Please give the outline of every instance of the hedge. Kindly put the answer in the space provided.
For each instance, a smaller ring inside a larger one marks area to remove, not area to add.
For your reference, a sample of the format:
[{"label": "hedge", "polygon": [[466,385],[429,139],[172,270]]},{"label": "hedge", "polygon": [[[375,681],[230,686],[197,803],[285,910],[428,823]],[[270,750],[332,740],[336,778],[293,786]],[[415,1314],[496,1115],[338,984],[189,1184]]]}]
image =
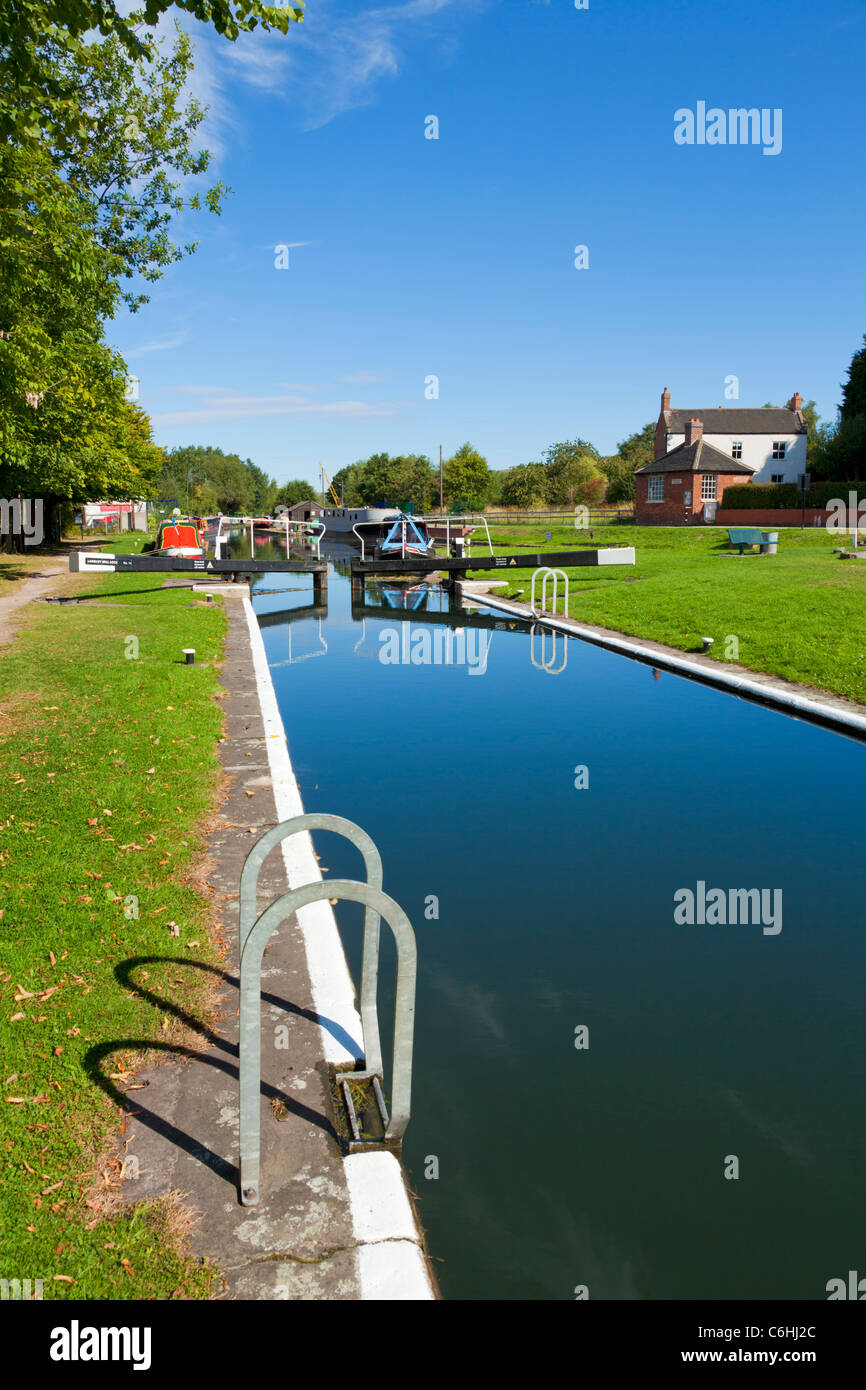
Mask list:
[{"label": "hedge", "polygon": [[[725,487],[721,508],[744,509],[801,508],[802,500],[800,489],[795,483],[777,484],[756,484],[751,483]],[[831,500],[840,499],[847,508],[849,502],[849,490],[859,492],[858,503],[866,502],[866,484],[854,482],[830,481],[820,481],[806,491],[806,506],[816,508],[826,508]]]}]

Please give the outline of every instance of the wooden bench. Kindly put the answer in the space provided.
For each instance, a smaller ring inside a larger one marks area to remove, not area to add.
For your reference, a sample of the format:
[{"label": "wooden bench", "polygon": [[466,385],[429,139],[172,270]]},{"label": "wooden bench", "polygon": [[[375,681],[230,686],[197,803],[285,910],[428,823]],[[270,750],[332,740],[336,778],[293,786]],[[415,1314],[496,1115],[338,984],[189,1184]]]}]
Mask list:
[{"label": "wooden bench", "polygon": [[728,528],[728,533],[730,544],[739,548],[739,555],[743,554],[746,547],[760,546],[766,543],[767,538],[762,530],[758,528]]}]

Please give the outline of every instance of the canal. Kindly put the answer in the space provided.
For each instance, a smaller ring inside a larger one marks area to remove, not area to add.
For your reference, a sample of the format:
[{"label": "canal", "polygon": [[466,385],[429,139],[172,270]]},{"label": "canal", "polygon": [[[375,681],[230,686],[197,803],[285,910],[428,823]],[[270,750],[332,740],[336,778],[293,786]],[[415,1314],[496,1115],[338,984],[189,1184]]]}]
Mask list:
[{"label": "canal", "polygon": [[[403,1150],[443,1294],[447,1299],[822,1299],[829,1279],[866,1269],[861,1232],[866,1172],[866,868],[862,851],[866,751],[862,745],[573,640],[558,639],[555,658],[523,626],[488,612],[485,627],[448,614],[446,597],[418,592],[411,616],[388,607],[401,598],[368,586],[364,613],[351,600],[346,573],[332,572],[327,618],[291,613],[310,602],[309,581],[286,577],[283,594],[263,593],[255,601],[305,810],[337,812],[364,826],[380,847],[385,869],[384,889],[407,910],[419,940],[413,1113]],[[333,837],[316,837],[323,864],[332,877],[360,875],[356,852]],[[350,904],[337,910],[357,980],[361,917]],[[386,987],[382,1003],[383,1037],[390,1032]],[[762,899],[727,890],[765,889]],[[281,586],[270,574],[259,591]]]}]

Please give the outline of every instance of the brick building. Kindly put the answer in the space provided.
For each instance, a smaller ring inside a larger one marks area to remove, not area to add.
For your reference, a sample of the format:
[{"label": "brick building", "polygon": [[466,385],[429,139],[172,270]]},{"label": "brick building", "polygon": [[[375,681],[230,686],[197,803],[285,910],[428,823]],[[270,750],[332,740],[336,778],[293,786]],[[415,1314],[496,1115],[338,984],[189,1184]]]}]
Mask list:
[{"label": "brick building", "polygon": [[656,428],[654,456],[658,458],[685,443],[686,423],[696,418],[702,422],[704,441],[719,450],[728,458],[747,465],[756,484],[796,482],[799,474],[806,471],[807,423],[802,411],[802,396],[795,392],[785,407],[740,408],[734,407],[683,410],[671,408],[670,393],[666,387],[662,394],[660,411]]},{"label": "brick building", "polygon": [[754,469],[723,452],[703,438],[703,422],[696,417],[684,421],[685,441],[636,471],[635,520],[639,524],[681,525],[697,521],[712,521],[726,486],[745,483],[753,478]]}]

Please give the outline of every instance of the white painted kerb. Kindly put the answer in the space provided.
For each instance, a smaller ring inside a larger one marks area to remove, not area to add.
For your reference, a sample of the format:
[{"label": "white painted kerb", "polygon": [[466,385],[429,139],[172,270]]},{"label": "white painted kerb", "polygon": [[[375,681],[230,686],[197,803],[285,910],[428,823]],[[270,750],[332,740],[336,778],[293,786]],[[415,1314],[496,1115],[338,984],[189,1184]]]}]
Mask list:
[{"label": "white painted kerb", "polygon": [[[373,1152],[348,1155],[344,1167],[355,1238],[358,1242],[357,1265],[362,1300],[431,1300],[434,1295],[399,1160],[392,1152]],[[303,938],[314,1006],[318,1017],[338,1024],[351,1039],[350,1047],[343,1046],[326,1024],[319,1023],[323,1055],[330,1064],[362,1057],[362,1025],[355,1003],[354,988],[331,906],[326,901],[299,909],[297,917]],[[243,596],[278,821],[282,822],[304,812],[258,622],[248,595]],[[305,832],[282,842],[282,850],[290,889],[323,880],[310,835]]]}]

